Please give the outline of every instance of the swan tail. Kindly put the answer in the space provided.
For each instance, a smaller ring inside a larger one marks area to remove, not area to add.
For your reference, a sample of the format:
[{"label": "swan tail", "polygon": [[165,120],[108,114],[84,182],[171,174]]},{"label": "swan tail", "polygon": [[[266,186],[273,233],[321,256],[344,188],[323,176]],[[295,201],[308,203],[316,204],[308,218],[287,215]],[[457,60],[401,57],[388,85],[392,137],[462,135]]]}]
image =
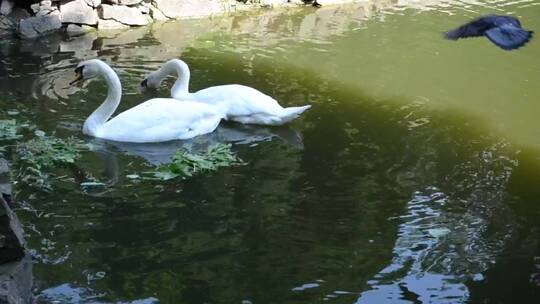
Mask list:
[{"label": "swan tail", "polygon": [[307,106],[292,107],[288,107],[283,109],[282,113],[279,116],[280,120],[279,124],[284,124],[289,122],[295,119],[304,112],[310,108],[311,108],[311,105],[305,105]]}]

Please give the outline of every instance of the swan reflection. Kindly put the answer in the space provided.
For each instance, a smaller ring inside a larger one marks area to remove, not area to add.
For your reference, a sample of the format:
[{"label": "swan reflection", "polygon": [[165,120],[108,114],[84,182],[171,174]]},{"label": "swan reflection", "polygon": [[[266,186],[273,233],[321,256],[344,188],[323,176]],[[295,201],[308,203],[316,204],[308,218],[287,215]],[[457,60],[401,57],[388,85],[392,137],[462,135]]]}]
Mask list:
[{"label": "swan reflection", "polygon": [[133,143],[109,141],[100,139],[94,139],[90,142],[101,154],[110,156],[115,151],[120,151],[128,155],[140,157],[144,159],[150,164],[157,165],[169,163],[177,150],[184,149],[193,153],[205,152],[210,147],[220,143],[230,143],[242,145],[255,145],[260,142],[270,141],[276,139],[281,141],[295,149],[303,150],[303,144],[301,135],[295,130],[288,127],[268,127],[227,123],[223,123],[212,133],[200,136],[187,140],[156,143]]}]

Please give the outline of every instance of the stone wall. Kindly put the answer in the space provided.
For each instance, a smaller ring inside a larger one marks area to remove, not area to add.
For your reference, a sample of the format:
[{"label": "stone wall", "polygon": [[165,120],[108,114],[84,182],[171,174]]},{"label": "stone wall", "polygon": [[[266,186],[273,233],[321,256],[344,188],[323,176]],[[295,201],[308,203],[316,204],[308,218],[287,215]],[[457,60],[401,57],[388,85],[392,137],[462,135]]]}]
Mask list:
[{"label": "stone wall", "polygon": [[11,187],[8,177],[8,162],[0,156],[0,303],[29,303],[31,298],[32,276],[32,264],[31,259],[25,250],[22,229],[17,217],[10,207],[11,197]]},{"label": "stone wall", "polygon": [[[11,35],[15,33],[22,38],[35,38],[49,33],[53,31],[64,30],[71,34],[80,34],[94,29],[103,30],[120,29],[132,26],[142,26],[154,21],[164,21],[172,19],[201,18],[241,10],[245,10],[264,7],[301,5],[312,4],[314,0],[40,0],[29,1],[0,0],[0,36]],[[348,2],[355,2],[359,0],[316,0],[315,2],[323,5]]]}]

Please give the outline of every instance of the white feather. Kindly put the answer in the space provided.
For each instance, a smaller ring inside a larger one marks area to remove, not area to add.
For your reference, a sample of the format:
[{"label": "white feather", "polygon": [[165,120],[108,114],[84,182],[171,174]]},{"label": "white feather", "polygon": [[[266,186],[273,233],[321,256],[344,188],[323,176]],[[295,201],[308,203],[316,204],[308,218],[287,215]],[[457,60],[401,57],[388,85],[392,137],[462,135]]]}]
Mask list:
[{"label": "white feather", "polygon": [[273,98],[253,88],[247,86],[235,84],[209,87],[193,93],[189,93],[189,87],[190,73],[189,68],[186,63],[178,59],[173,59],[164,64],[159,70],[152,73],[143,81],[144,86],[154,88],[158,87],[164,78],[173,73],[176,73],[178,78],[173,86],[171,90],[171,96],[178,100],[192,100],[203,103],[214,105],[220,105],[224,104],[227,109],[226,114],[226,119],[248,124],[277,125],[282,125],[296,118],[305,111],[311,107],[310,105],[305,106],[284,108]]},{"label": "white feather", "polygon": [[92,113],[85,122],[82,133],[96,137],[115,141],[143,143],[148,142],[159,142],[182,139],[187,139],[214,131],[225,114],[223,108],[191,101],[180,102],[170,98],[158,98],[149,100],[119,114],[113,118],[109,119],[121,101],[121,86],[117,75],[109,66],[100,60],[95,59],[80,63],[78,67],[82,66],[86,69],[94,70],[96,75],[104,77],[109,87],[107,98],[99,108]]}]

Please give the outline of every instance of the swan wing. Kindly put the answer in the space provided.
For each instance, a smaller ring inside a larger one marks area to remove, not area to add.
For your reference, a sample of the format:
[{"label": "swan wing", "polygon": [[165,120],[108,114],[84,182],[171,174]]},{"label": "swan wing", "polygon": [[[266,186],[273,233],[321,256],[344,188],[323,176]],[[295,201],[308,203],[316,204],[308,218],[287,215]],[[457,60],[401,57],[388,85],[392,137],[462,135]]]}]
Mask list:
[{"label": "swan wing", "polygon": [[159,142],[178,139],[185,139],[211,132],[216,128],[221,119],[221,114],[212,106],[200,103],[188,101],[179,103],[176,99],[157,98],[149,100],[119,114],[103,125],[98,132],[100,137],[107,139],[126,142]]},{"label": "swan wing", "polygon": [[283,108],[279,104],[275,99],[253,88],[241,85],[234,84],[232,85],[226,85],[210,87],[193,93],[192,96],[195,100],[209,104],[216,104],[225,102],[229,105],[227,113],[227,116],[246,116],[258,114],[278,115]]}]

